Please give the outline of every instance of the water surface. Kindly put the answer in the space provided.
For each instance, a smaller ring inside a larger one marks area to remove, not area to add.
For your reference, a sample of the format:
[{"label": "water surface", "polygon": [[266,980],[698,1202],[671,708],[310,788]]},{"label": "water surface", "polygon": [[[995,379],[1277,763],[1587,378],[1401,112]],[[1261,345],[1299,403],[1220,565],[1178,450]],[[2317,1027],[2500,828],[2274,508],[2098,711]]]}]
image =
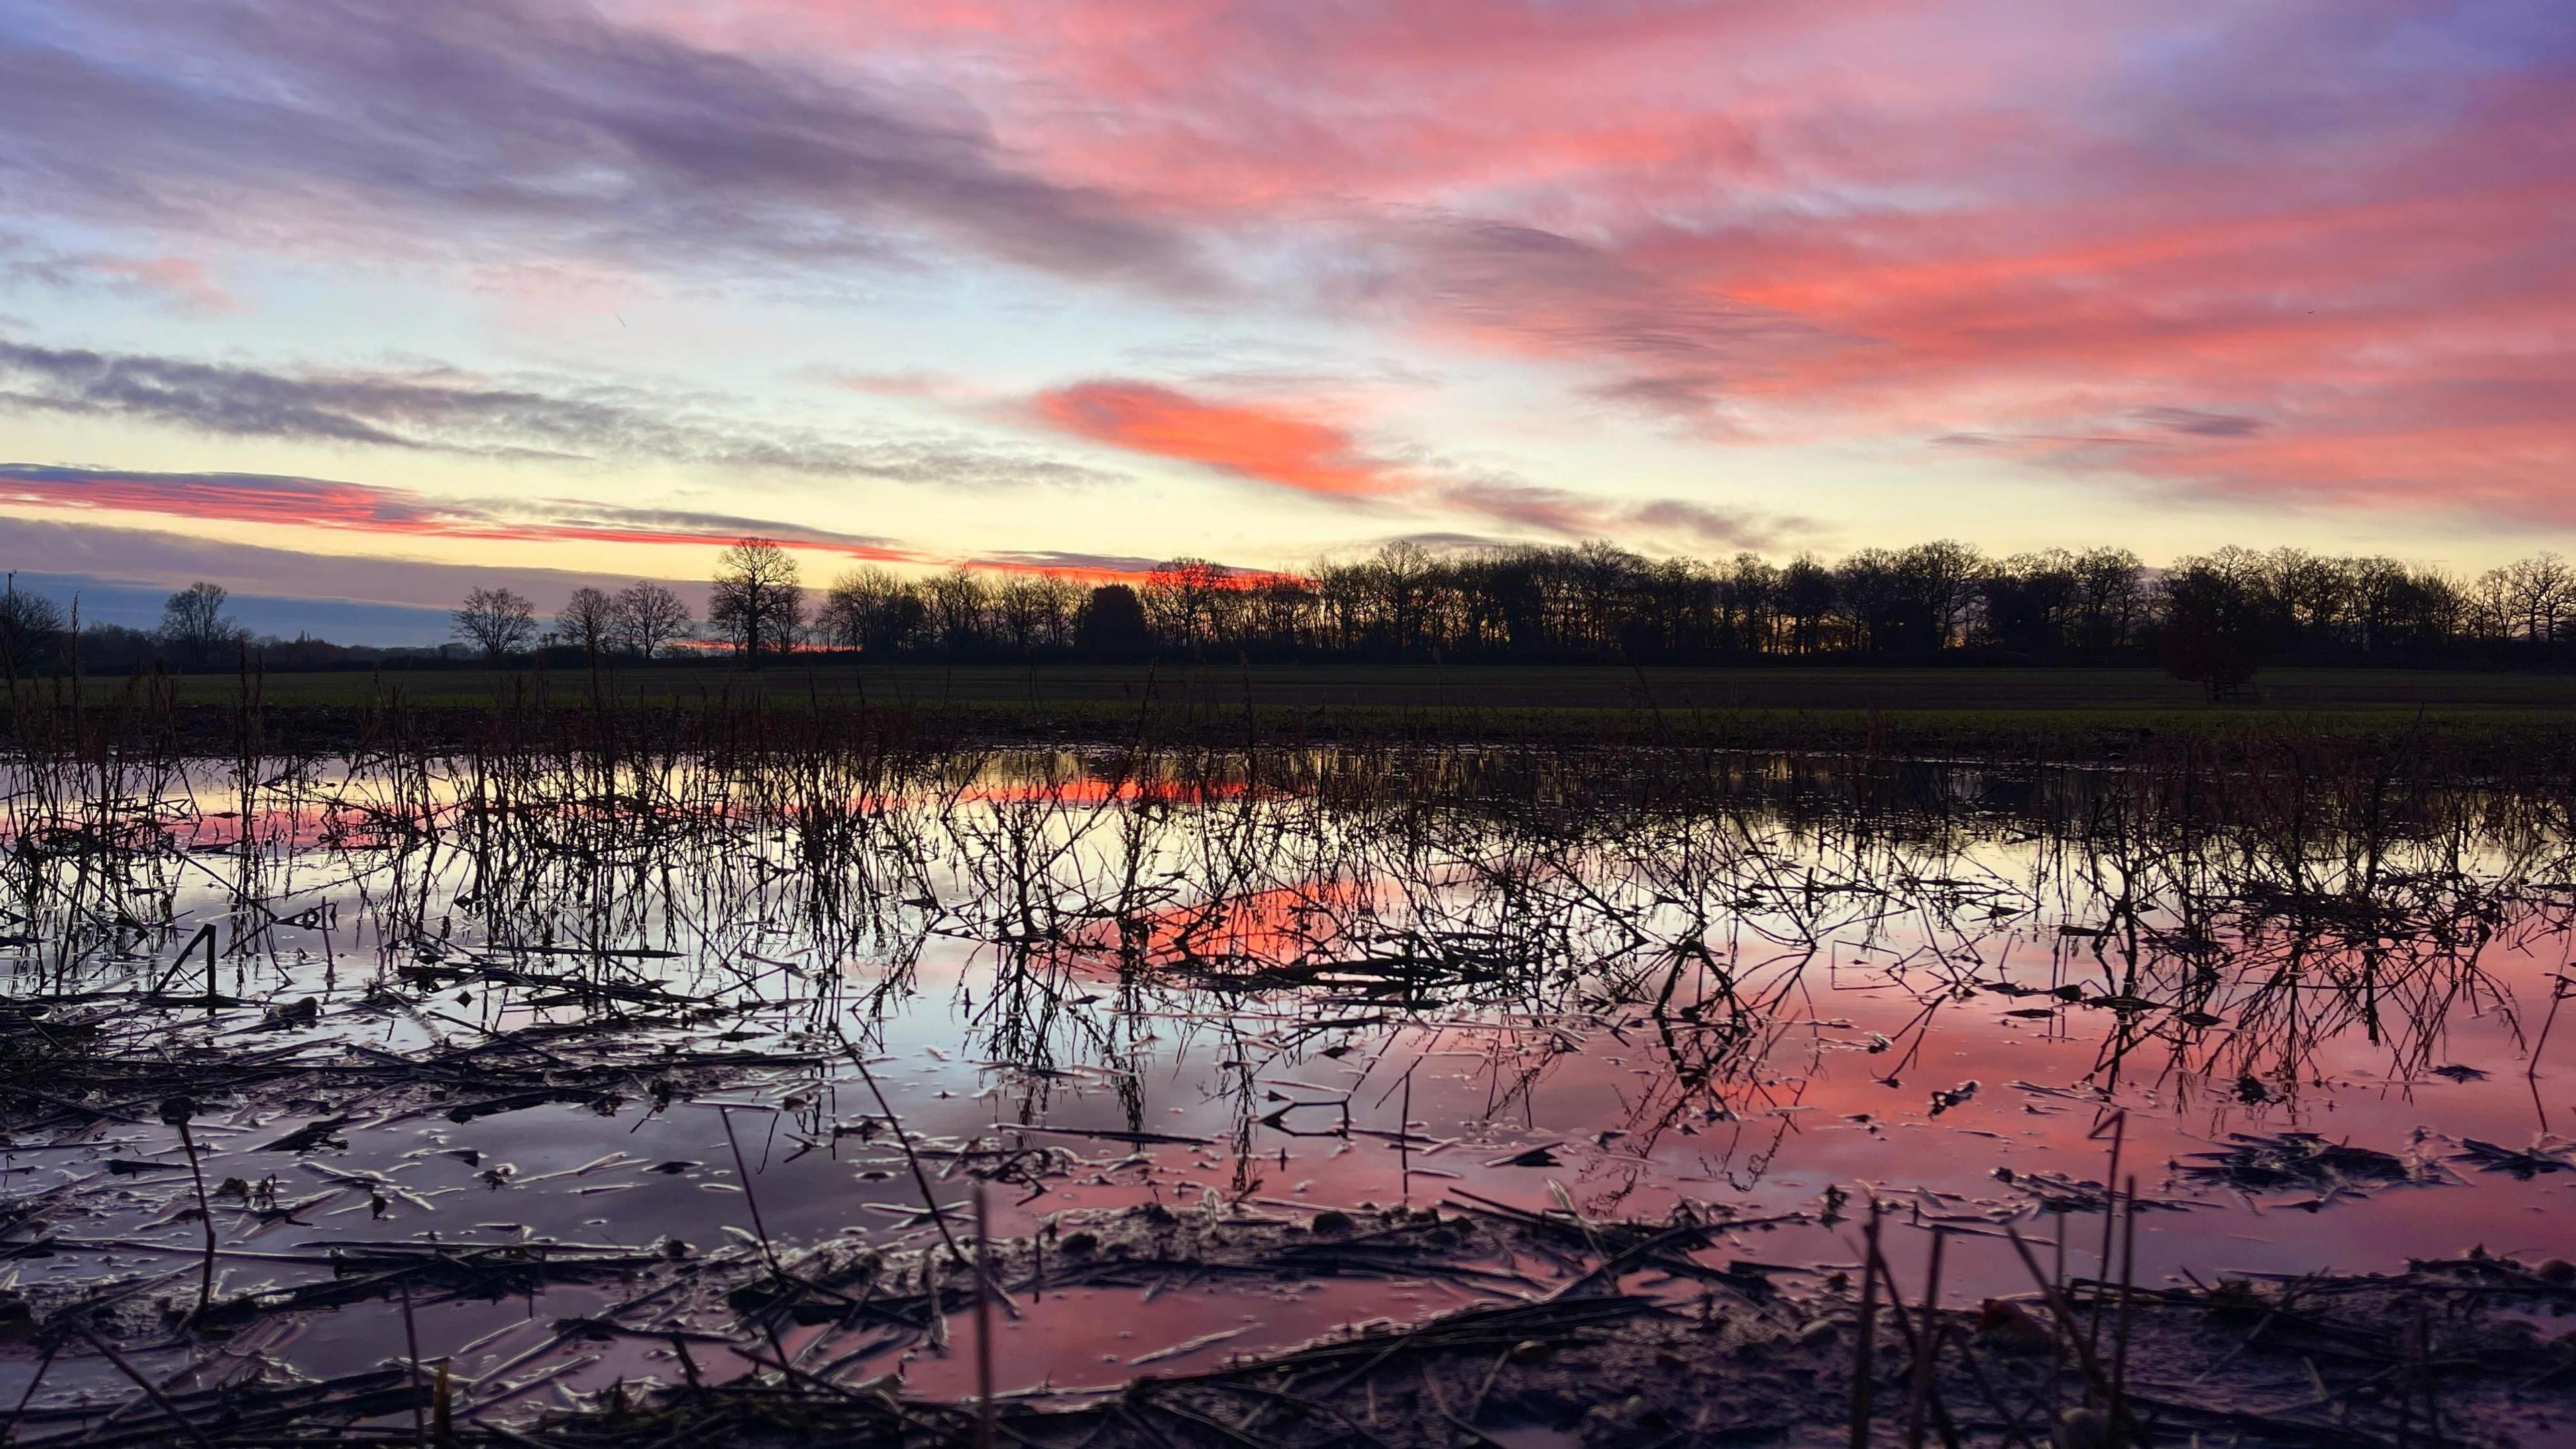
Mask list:
[{"label": "water surface", "polygon": [[[718,768],[701,761],[301,760],[27,780],[12,795],[9,1146],[1,1152],[19,1290],[125,1287],[181,1316],[197,1301],[204,1245],[187,1155],[152,1094],[124,1099],[54,1053],[102,1053],[161,1083],[215,1061],[191,1122],[220,1240],[216,1298],[365,1277],[346,1260],[389,1245],[543,1243],[743,1264],[842,1238],[893,1252],[968,1230],[971,1184],[987,1179],[992,1233],[1016,1238],[1141,1203],[1233,1221],[1410,1207],[1661,1220],[1679,1210],[1748,1222],[1698,1258],[1804,1285],[1855,1259],[1852,1218],[1872,1195],[1887,1204],[1900,1276],[1918,1273],[1929,1228],[1954,1232],[1944,1291],[1954,1299],[2029,1287],[2006,1228],[2094,1272],[2105,1183],[2137,1183],[2141,1280],[2380,1268],[2467,1251],[2569,1253],[2568,1036],[2552,1028],[2568,969],[2576,861],[2554,804],[2441,790],[2359,797],[2289,779],[2200,785],[2111,774],[1642,755],[1590,761],[1454,752],[1266,760],[1019,755]],[[567,1332],[564,1319],[693,1332],[699,1372],[744,1372],[722,1337],[849,1379],[894,1372],[923,1393],[970,1389],[962,1354],[821,1325],[763,1339],[720,1304],[636,1303],[633,1281],[610,1274],[500,1297],[423,1291],[405,1306],[360,1284],[335,1305],[239,1313],[215,1350],[138,1331],[129,1351],[176,1381],[357,1373],[392,1360],[445,1358],[495,1416],[578,1402],[614,1381],[680,1377],[669,1343]],[[1043,1291],[1002,1321],[1004,1388],[1105,1384],[1561,1282],[1563,1265],[1517,1258],[1475,1283],[1336,1276]],[[124,1402],[132,1387],[93,1361],[51,1370],[38,1403]],[[38,1355],[0,1344],[0,1393],[23,1393]]]}]

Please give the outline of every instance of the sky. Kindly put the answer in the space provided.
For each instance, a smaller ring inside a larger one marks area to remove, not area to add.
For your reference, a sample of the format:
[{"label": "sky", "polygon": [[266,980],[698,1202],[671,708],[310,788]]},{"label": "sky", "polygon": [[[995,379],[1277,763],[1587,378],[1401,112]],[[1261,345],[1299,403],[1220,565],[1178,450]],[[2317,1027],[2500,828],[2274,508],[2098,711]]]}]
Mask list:
[{"label": "sky", "polygon": [[724,541],[754,533],[787,541],[817,584],[850,566],[1059,568],[1107,578],[1180,555],[1275,569],[1414,539],[1439,549],[1605,538],[1652,556],[1797,555],[1956,537],[1993,551],[2123,544],[2154,562],[2228,543],[2387,554],[2470,573],[2576,536],[2576,5],[2541,0],[978,0],[33,0],[0,8],[0,563],[122,599],[208,577],[286,618],[305,600],[325,634],[417,632],[477,583],[517,586],[549,610],[580,583],[704,579]]}]

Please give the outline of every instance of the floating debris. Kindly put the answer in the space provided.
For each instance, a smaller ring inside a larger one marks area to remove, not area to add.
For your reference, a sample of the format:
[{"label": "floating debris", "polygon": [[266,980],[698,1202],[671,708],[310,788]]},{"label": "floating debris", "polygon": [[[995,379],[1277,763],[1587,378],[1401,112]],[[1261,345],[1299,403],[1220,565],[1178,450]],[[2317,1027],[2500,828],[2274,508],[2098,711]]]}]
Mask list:
[{"label": "floating debris", "polygon": [[[2507,1038],[2566,930],[2571,851],[2460,852],[2523,807],[2425,794],[2345,809],[2336,773],[2303,775],[2295,809],[2255,772],[2218,791],[2167,789],[2184,777],[1606,752],[893,748],[845,719],[710,710],[576,738],[535,717],[485,719],[493,743],[419,745],[391,712],[366,750],[183,759],[18,743],[0,765],[0,916],[21,942],[0,983],[0,1362],[35,1373],[20,1441],[170,1442],[182,1419],[221,1444],[426,1435],[442,1402],[456,1443],[731,1445],[842,1429],[920,1448],[963,1441],[961,1351],[979,1303],[1004,1324],[1013,1430],[1050,1444],[1403,1442],[1575,1424],[1588,1442],[1811,1438],[1849,1388],[1856,1313],[1858,1219],[1948,1243],[1950,1315],[1890,1314],[1877,1346],[1884,1381],[1906,1332],[1942,1323],[1925,1427],[2050,1422],[2036,1375],[2080,1372],[2054,1305],[1996,1277],[2012,1234],[2049,1232],[2077,1265],[2062,1293],[2107,1309],[2091,1224],[2140,1220],[2157,1282],[2263,1212],[2455,1176],[2441,1163],[2258,1126],[2388,1120],[2363,1091]],[[2136,1290],[2140,1333],[2170,1318],[2398,1363],[2317,1295],[2378,1291],[2323,1277],[2303,1289],[2246,1280],[2188,1300]],[[2385,1431],[2384,1396],[2325,1412],[2253,1397],[2147,1403],[2176,1443]],[[2394,1304],[2555,1299],[2565,1261],[2422,1271]],[[2370,1215],[2338,1214],[2267,1251],[2296,1267],[2370,1259]],[[2426,1135],[2418,1149],[2535,1179],[2572,1165],[2554,1139],[2520,1150]],[[2477,1233],[2523,1227],[2535,1193],[2504,1181],[2450,1203]],[[2011,1401],[1985,1405],[1959,1342],[2004,1364]],[[2136,1193],[2136,1165],[2245,1127]],[[2489,1092],[2411,1098],[2443,1132]],[[2232,1214],[2186,1234],[2151,1212]]]},{"label": "floating debris", "polygon": [[2189,1182],[2226,1186],[2251,1195],[2302,1190],[2331,1195],[2356,1194],[2387,1186],[2436,1183],[2448,1180],[2437,1166],[2427,1161],[2330,1141],[2315,1133],[2296,1132],[2273,1135],[2230,1134],[2228,1147],[2219,1151],[2190,1154],[2176,1163],[2178,1175]]},{"label": "floating debris", "polygon": [[2506,1173],[2524,1179],[2561,1171],[2576,1171],[2576,1146],[2545,1138],[2526,1149],[2511,1149],[2476,1139],[2463,1139],[2462,1150],[2452,1160],[2473,1164],[2485,1171]]}]

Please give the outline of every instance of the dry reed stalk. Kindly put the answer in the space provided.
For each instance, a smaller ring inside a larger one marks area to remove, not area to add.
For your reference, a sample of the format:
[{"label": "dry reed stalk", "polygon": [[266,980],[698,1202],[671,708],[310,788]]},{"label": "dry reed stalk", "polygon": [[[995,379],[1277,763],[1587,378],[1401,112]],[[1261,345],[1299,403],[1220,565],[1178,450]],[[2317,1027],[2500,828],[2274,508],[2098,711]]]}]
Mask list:
[{"label": "dry reed stalk", "polygon": [[2111,1399],[2109,1418],[2116,1441],[2119,1432],[2117,1426],[2128,1420],[2125,1401],[2128,1354],[2130,1345],[2137,1220],[2137,1179],[2132,1175],[2126,1180],[2119,1301],[2111,1382]]},{"label": "dry reed stalk", "polygon": [[1942,1332],[1938,1311],[1946,1232],[1936,1227],[1932,1235],[1926,1284],[1907,1411],[1907,1449],[1922,1449],[1926,1412],[1931,1395]]},{"label": "dry reed stalk", "polygon": [[996,1441],[995,1419],[994,1352],[991,1304],[995,1286],[990,1269],[991,1246],[985,1185],[980,1179],[974,1184],[975,1268],[977,1288],[974,1323],[978,1394],[977,1407],[977,1449],[992,1449]]},{"label": "dry reed stalk", "polygon": [[[2119,1167],[2124,1143],[2126,1114],[2124,1109],[2115,1111],[2108,1126],[2111,1138],[2108,1167],[2104,1181],[2104,1220],[2101,1247],[2098,1260],[2097,1281],[2107,1281],[2111,1275],[2114,1246],[2114,1230],[2117,1218],[2115,1185],[2119,1182]],[[2088,1348],[2098,1357],[2100,1347],[2101,1305],[2098,1293],[2090,1305],[2088,1329]],[[2098,1127],[2092,1135],[2098,1139],[2102,1134]]]},{"label": "dry reed stalk", "polygon": [[1850,1432],[1850,1449],[1868,1449],[1873,1382],[1879,1269],[1879,1246],[1882,1206],[1873,1194],[1864,1239],[1862,1298],[1856,1336]]}]

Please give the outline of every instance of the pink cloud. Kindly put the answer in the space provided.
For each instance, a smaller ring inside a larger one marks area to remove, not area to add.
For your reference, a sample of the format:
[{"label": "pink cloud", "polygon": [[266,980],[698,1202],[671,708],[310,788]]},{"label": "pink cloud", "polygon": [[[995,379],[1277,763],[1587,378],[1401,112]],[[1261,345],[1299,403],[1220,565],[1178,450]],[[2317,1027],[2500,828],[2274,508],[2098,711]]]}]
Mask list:
[{"label": "pink cloud", "polygon": [[2263,426],[2228,437],[2150,431],[2135,447],[2051,457],[2239,495],[2556,514],[2576,426],[2576,282],[2576,86],[2567,81],[2571,28],[2536,0],[2467,13],[2403,0],[2156,12],[2086,0],[2038,9],[1985,1],[1501,6],[1458,0],[1375,6],[1164,0],[953,0],[939,4],[743,0],[694,31],[714,45],[821,45],[852,59],[946,63],[1010,149],[1057,182],[1113,190],[1134,206],[1213,231],[1290,234],[1317,256],[1317,296],[1345,316],[1392,321],[1436,342],[1564,369],[1592,397],[1672,419],[1710,439],[1931,438],[1955,432],[2098,434],[2155,407],[2243,415]]},{"label": "pink cloud", "polygon": [[1042,392],[1031,402],[1031,415],[1056,430],[1125,450],[1198,464],[1241,478],[1328,497],[1363,497],[1387,493],[1402,485],[1398,468],[1366,454],[1344,424],[1261,403],[1211,401],[1154,383],[1106,378]]},{"label": "pink cloud", "polygon": [[11,275],[57,287],[91,287],[159,302],[180,313],[204,318],[246,312],[247,304],[217,281],[200,261],[177,255],[134,256],[104,251],[56,252],[13,242],[12,238],[0,235],[0,275]]},{"label": "pink cloud", "polygon": [[247,309],[243,301],[215,281],[201,263],[178,255],[137,258],[97,254],[76,258],[79,265],[111,282],[162,297],[179,310],[199,314],[237,313]]},{"label": "pink cloud", "polygon": [[[890,260],[1011,268],[1044,284],[1391,332],[1422,348],[1498,358],[1557,380],[1574,408],[1607,403],[1712,441],[2010,439],[2032,461],[2242,497],[2558,517],[2576,424],[2576,24],[2563,0],[2192,0],[2156,7],[2097,0],[1549,0],[646,0],[608,14],[505,0],[358,8],[355,24],[317,33],[274,0],[152,0],[97,28],[149,44],[46,51],[0,104],[42,176],[98,176],[64,214],[124,226],[314,225],[335,236],[436,237],[459,250],[832,277]],[[1362,447],[1344,417],[1109,379],[1042,394],[1028,414],[1063,433],[1324,497],[1394,493],[1414,480]],[[885,395],[941,397],[929,382],[891,374],[856,384]],[[2196,415],[2249,419],[2230,432],[2156,423]]]}]

